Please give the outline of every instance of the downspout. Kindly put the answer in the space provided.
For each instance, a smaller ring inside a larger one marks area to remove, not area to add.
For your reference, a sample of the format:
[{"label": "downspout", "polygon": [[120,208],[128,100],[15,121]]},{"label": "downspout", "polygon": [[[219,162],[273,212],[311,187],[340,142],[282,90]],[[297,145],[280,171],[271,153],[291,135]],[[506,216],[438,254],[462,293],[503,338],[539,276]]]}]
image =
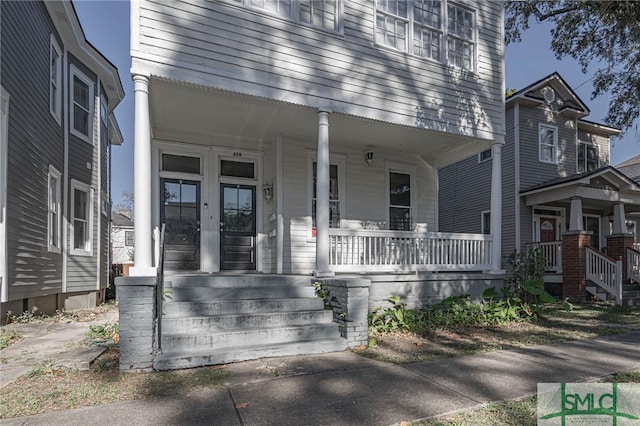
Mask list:
[{"label": "downspout", "polygon": [[69,192],[68,188],[69,182],[69,168],[68,164],[69,150],[69,92],[68,69],[68,51],[65,46],[63,61],[63,99],[62,103],[64,108],[63,131],[64,147],[63,170],[63,205],[62,212],[63,220],[62,265],[62,293],[67,293],[67,270],[68,266],[69,240],[68,232],[69,232],[68,214],[69,202],[68,203]]},{"label": "downspout", "polygon": [[519,122],[519,105],[517,102],[514,107],[513,114],[514,127],[513,131],[514,139],[514,184],[515,188],[514,195],[515,233],[515,250],[520,253],[521,250],[521,231],[520,226],[521,222],[520,211],[520,197],[519,193],[520,187],[520,153]]},{"label": "downspout", "polygon": [[102,145],[102,130],[101,126],[102,108],[101,95],[102,91],[101,86],[101,80],[97,76],[97,95],[94,99],[95,108],[94,119],[95,124],[94,139],[97,143],[97,151],[96,156],[97,168],[96,172],[97,184],[97,192],[96,196],[97,200],[94,207],[97,217],[97,224],[96,230],[97,234],[96,253],[96,290],[100,292],[101,284],[101,277],[100,268],[103,260],[102,241],[102,169],[101,165]]}]

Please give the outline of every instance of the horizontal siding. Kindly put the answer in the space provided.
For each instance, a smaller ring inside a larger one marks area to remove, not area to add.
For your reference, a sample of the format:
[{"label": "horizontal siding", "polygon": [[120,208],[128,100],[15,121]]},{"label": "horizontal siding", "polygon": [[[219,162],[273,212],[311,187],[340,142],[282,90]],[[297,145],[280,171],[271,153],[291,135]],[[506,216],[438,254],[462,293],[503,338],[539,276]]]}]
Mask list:
[{"label": "horizontal siding", "polygon": [[54,293],[61,289],[61,268],[62,262],[60,254],[49,252],[47,240],[48,228],[48,169],[51,164],[59,171],[63,172],[63,142],[62,129],[49,112],[49,56],[50,34],[55,31],[42,2],[3,2],[0,16],[2,61],[0,61],[0,72],[3,88],[11,95],[8,128],[8,168],[7,241],[8,264],[7,273],[9,300],[16,300]]},{"label": "horizontal siding", "polygon": [[516,247],[516,213],[515,204],[520,201],[516,197],[516,172],[515,143],[513,130],[514,122],[514,110],[512,109],[506,112],[505,118],[507,131],[505,145],[502,150],[502,244],[502,255],[510,254]]},{"label": "horizontal siding", "polygon": [[396,122],[474,134],[474,124],[465,129],[466,123],[487,123],[486,131],[502,128],[501,94],[501,69],[500,2],[483,3],[478,15],[480,25],[478,51],[478,74],[463,74],[442,65],[398,52],[373,46],[373,10],[370,2],[344,1],[344,34],[323,32],[253,10],[222,2],[157,2],[149,0],[140,3],[140,52],[134,50],[131,54],[145,58],[163,63],[154,73],[187,79],[198,74],[214,85],[237,91],[315,106],[330,102],[335,111],[373,117]]}]

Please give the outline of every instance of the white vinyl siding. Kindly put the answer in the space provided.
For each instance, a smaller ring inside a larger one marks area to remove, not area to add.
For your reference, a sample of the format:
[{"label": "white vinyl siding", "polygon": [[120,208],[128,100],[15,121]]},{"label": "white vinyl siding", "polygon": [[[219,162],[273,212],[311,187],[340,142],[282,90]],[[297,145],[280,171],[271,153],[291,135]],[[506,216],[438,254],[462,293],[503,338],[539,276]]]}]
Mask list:
[{"label": "white vinyl siding", "polygon": [[48,243],[49,251],[60,252],[60,241],[61,217],[60,213],[61,209],[61,173],[53,167],[49,166],[48,183]]},{"label": "white vinyl siding", "polygon": [[539,127],[539,161],[546,163],[555,164],[557,163],[558,149],[558,140],[557,127],[540,124]]},{"label": "white vinyl siding", "polygon": [[93,222],[92,218],[93,206],[93,192],[89,186],[76,181],[72,181],[71,208],[71,221],[72,227],[71,231],[72,235],[71,242],[72,245],[71,250],[72,254],[78,254],[91,255],[92,251],[93,235]]},{"label": "white vinyl siding", "polygon": [[71,91],[70,89],[70,126],[72,134],[89,143],[93,143],[93,128],[94,106],[94,83],[85,75],[72,65],[71,69],[70,82]]},{"label": "white vinyl siding", "polygon": [[460,6],[443,0],[378,0],[376,4],[375,39],[376,44],[385,46],[472,71],[475,70],[475,37],[476,30],[475,11]]},{"label": "white vinyl siding", "polygon": [[340,0],[230,0],[236,3],[239,3],[247,7],[263,10],[272,14],[301,23],[333,31],[340,31],[340,13],[341,7]]},{"label": "white vinyl siding", "polygon": [[62,51],[52,33],[50,39],[50,92],[49,96],[50,100],[50,112],[58,124],[61,124],[62,98]]}]

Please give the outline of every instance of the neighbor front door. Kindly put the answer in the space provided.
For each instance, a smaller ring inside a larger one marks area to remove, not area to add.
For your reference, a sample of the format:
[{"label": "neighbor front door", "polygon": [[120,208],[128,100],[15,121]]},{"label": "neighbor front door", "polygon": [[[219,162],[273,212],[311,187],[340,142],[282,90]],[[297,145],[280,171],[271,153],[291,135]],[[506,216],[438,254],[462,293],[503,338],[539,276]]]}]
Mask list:
[{"label": "neighbor front door", "polygon": [[556,219],[552,218],[542,217],[540,220],[540,242],[551,242],[556,241]]},{"label": "neighbor front door", "polygon": [[250,185],[228,184],[221,184],[221,211],[220,226],[221,260],[220,264],[222,270],[256,270],[256,187]]}]

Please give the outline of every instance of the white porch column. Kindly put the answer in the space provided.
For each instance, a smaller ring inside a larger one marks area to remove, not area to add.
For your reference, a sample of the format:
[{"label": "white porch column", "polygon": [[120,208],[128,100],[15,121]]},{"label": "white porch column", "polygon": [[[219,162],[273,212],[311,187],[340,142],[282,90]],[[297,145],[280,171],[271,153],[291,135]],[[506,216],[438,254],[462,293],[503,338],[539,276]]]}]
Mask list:
[{"label": "white porch column", "polygon": [[621,201],[613,205],[613,221],[612,234],[615,235],[623,234],[627,233],[624,204]]},{"label": "white porch column", "polygon": [[572,197],[570,207],[571,211],[570,214],[569,231],[584,231],[583,224],[582,201],[580,197]]},{"label": "white porch column", "polygon": [[496,143],[492,145],[492,167],[490,211],[490,220],[491,234],[493,238],[492,247],[492,257],[491,262],[493,266],[493,271],[498,272],[502,272],[501,262],[502,252],[501,244],[502,242],[502,183],[501,160],[501,153],[502,143]]},{"label": "white porch column", "polygon": [[335,274],[330,270],[329,263],[329,250],[330,188],[330,168],[329,145],[329,116],[330,112],[326,109],[320,109],[318,113],[318,130],[317,163],[316,198],[316,268],[314,272],[315,276],[320,277],[331,277]]},{"label": "white porch column", "polygon": [[142,75],[134,75],[134,101],[135,105],[134,126],[134,252],[134,266],[130,270],[130,276],[152,276],[156,274],[156,268],[153,267],[152,254],[151,191],[151,156],[149,102],[149,78]]}]

